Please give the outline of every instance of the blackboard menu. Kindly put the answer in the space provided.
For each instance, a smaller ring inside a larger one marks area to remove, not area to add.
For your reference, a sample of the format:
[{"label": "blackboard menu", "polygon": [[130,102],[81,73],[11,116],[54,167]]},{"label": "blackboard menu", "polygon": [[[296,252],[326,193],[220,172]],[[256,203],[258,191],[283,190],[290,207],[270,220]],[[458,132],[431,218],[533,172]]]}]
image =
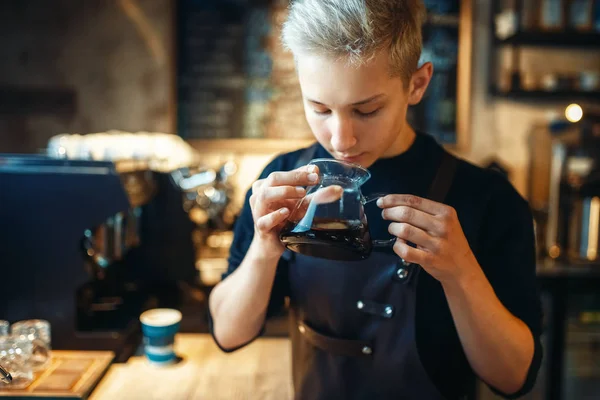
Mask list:
[{"label": "blackboard menu", "polygon": [[286,16],[288,1],[259,2],[222,0],[179,0],[177,15],[178,47],[177,77],[178,93],[178,133],[185,138],[308,138],[312,136],[305,120],[300,91],[295,73],[292,54],[284,51],[280,43],[281,25]]},{"label": "blackboard menu", "polygon": [[[286,19],[289,0],[178,0],[177,15],[177,39],[178,133],[186,139],[203,138],[284,138],[299,139],[312,137],[304,113],[301,94],[294,66],[293,56],[284,50],[280,41],[282,23]],[[424,30],[424,47],[421,62],[432,61],[434,65],[434,76],[423,101],[409,110],[409,120],[415,128],[430,133],[443,143],[456,143],[456,95],[459,0],[424,0],[430,16]]]}]

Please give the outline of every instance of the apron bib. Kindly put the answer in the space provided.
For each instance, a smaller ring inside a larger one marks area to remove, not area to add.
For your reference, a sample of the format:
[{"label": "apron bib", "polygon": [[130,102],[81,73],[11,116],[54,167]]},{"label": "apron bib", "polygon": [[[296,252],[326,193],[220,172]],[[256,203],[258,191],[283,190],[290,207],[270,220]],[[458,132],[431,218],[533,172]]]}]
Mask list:
[{"label": "apron bib", "polygon": [[[289,252],[285,255],[289,260],[290,312],[294,388],[297,400],[364,399],[440,400],[444,399],[431,380],[420,360],[417,349],[415,335],[416,290],[421,267],[417,265],[407,265],[390,249],[379,251],[375,249],[367,260],[351,262],[330,261]],[[457,160],[445,151],[427,198],[443,203],[454,175]],[[309,161],[315,150],[310,147],[298,163],[302,165]]]}]

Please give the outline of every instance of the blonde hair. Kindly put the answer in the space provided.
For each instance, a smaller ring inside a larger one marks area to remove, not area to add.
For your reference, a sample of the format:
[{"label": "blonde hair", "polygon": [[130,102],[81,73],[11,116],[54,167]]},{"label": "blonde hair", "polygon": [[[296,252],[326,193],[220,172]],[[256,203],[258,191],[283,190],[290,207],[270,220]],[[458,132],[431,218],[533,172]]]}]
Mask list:
[{"label": "blonde hair", "polygon": [[287,19],[283,26],[282,39],[284,47],[292,52],[296,57],[303,53],[319,54],[336,58],[345,57],[351,65],[360,65],[370,61],[380,50],[388,50],[392,76],[401,76],[406,84],[418,66],[422,45],[422,24],[425,18],[425,8],[421,0],[296,0],[290,5]]}]

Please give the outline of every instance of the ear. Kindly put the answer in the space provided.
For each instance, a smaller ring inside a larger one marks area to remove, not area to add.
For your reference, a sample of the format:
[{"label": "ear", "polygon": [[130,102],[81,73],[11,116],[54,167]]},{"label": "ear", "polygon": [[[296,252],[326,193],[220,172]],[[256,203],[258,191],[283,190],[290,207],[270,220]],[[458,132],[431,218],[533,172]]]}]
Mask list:
[{"label": "ear", "polygon": [[413,74],[409,86],[409,90],[408,101],[409,105],[414,105],[418,104],[421,100],[428,86],[432,76],[433,72],[433,66],[431,62],[426,62],[419,68]]}]

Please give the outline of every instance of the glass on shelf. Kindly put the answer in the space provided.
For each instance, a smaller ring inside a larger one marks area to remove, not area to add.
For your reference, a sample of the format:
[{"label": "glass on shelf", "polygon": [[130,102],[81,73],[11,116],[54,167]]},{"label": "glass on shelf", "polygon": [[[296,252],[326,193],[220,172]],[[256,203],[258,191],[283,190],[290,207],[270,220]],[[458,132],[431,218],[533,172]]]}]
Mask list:
[{"label": "glass on shelf", "polygon": [[30,359],[30,363],[34,371],[44,370],[49,364],[51,360],[51,338],[50,323],[46,320],[26,320],[17,322],[13,324],[11,329],[12,335],[20,337],[31,342],[32,346],[32,350]]},{"label": "glass on shelf", "polygon": [[27,387],[33,381],[34,375],[33,367],[30,362],[32,354],[33,344],[31,341],[21,336],[12,334],[10,335],[0,336],[0,365],[11,374],[13,380],[9,383],[0,380],[0,388],[10,385],[10,389],[22,389]]}]

